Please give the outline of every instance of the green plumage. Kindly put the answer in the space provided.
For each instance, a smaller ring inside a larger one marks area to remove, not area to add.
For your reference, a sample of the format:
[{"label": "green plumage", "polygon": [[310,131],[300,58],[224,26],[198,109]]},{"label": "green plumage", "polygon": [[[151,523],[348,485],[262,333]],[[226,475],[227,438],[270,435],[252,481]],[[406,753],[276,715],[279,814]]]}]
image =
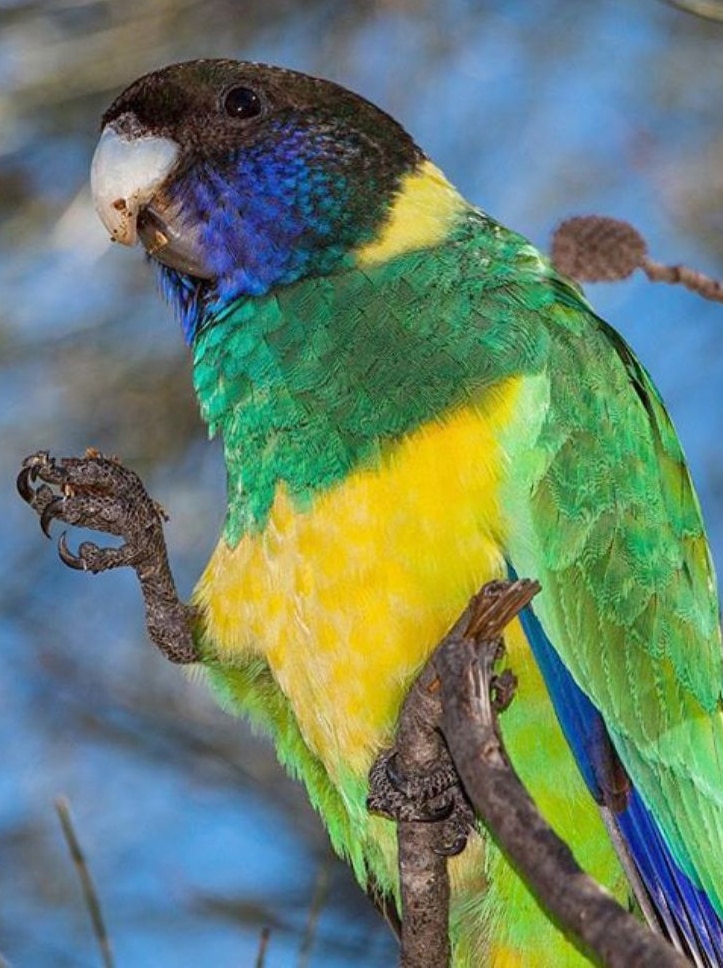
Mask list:
[{"label": "green plumage", "polygon": [[[346,265],[336,273],[287,286],[266,297],[240,300],[209,319],[194,343],[194,380],[202,411],[212,433],[223,434],[230,496],[225,536],[233,544],[244,531],[263,527],[279,481],[284,481],[298,501],[335,484],[360,465],[373,463],[381,448],[506,377],[543,370],[549,333],[536,323],[536,314],[553,306],[556,300],[576,301],[577,295],[560,281],[539,286],[539,255],[520,237],[471,209],[445,245],[430,252],[412,252],[385,264],[362,270]],[[511,325],[511,313],[520,316],[518,326]]]},{"label": "green plumage", "polygon": [[714,576],[698,505],[677,438],[654,386],[623,340],[610,327],[588,315],[565,314],[553,328],[546,368],[549,375],[549,407],[531,458],[538,464],[527,479],[517,471],[510,478],[508,502],[517,526],[511,532],[509,553],[520,573],[534,573],[546,589],[537,609],[560,656],[602,714],[621,759],[665,833],[681,867],[723,909],[720,860],[723,856],[723,796],[720,752],[723,748],[721,639]]},{"label": "green plumage", "polygon": [[[503,492],[510,537],[505,552],[519,573],[537,576],[545,588],[537,609],[561,657],[601,712],[620,756],[667,835],[682,868],[723,906],[717,864],[723,856],[720,751],[723,747],[723,722],[720,717],[721,651],[713,573],[697,503],[677,438],[655,389],[623,339],[592,313],[575,288],[558,277],[525,240],[485,217],[468,212],[445,244],[362,271],[348,266],[325,278],[298,282],[269,297],[236,303],[203,329],[195,344],[195,380],[205,420],[224,437],[230,497],[225,535],[232,544],[246,531],[263,527],[279,481],[284,481],[301,508],[312,495],[336,484],[357,467],[373,465],[386,445],[511,375],[539,378],[545,388],[536,413],[519,415],[505,443],[512,466]],[[540,427],[533,439],[524,425]]]}]

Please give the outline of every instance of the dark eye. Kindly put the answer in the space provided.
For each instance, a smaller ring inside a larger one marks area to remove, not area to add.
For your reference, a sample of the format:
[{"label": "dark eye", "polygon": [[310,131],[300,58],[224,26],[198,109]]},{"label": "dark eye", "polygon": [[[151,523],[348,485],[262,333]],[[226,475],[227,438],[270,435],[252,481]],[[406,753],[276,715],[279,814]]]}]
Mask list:
[{"label": "dark eye", "polygon": [[246,87],[238,87],[230,90],[226,95],[224,101],[224,108],[227,114],[234,118],[243,119],[255,117],[260,113],[262,108],[261,99],[255,91]]}]

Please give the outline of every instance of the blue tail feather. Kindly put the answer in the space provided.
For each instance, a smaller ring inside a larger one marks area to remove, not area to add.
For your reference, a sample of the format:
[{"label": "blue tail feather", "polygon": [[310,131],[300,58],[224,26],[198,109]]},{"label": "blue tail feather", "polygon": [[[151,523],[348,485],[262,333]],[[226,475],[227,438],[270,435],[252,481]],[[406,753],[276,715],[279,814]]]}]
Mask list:
[{"label": "blue tail feather", "polygon": [[616,754],[599,711],[578,686],[554,649],[532,609],[529,605],[520,615],[522,627],[546,684],[562,729],[590,793],[599,804],[610,807],[610,815],[619,831],[629,858],[637,870],[662,927],[680,944],[701,968],[723,968],[723,922],[703,890],[695,885],[676,863],[655,820],[632,784],[622,791],[610,780],[620,773]]},{"label": "blue tail feather", "polygon": [[715,966],[723,965],[723,924],[704,891],[694,885],[676,864],[654,820],[637,792],[633,789],[626,809],[614,817],[626,842],[654,905],[661,913],[667,909],[691,952],[705,958],[700,964]]}]

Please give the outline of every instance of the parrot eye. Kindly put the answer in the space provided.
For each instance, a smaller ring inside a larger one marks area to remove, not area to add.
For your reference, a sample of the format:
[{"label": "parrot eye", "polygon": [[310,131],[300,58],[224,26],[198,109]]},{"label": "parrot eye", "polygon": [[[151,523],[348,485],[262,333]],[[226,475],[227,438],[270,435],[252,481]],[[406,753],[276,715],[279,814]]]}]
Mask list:
[{"label": "parrot eye", "polygon": [[261,111],[262,106],[261,100],[255,91],[246,87],[237,87],[230,90],[226,95],[224,101],[224,109],[229,116],[239,119],[245,119],[257,116]]}]

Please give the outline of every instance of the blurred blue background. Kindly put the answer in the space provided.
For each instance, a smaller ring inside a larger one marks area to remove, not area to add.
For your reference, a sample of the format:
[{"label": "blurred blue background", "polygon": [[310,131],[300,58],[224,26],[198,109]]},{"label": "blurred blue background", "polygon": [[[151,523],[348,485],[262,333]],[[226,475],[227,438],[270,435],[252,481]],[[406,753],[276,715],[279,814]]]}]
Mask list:
[{"label": "blurred blue background", "polygon": [[[502,4],[477,0],[243,0],[0,0],[0,485],[2,489],[0,623],[0,954],[12,966],[90,966],[100,963],[52,804],[57,793],[67,795],[102,898],[119,966],[252,966],[263,926],[271,927],[267,966],[392,965],[396,948],[341,864],[331,858],[324,835],[297,788],[282,776],[269,749],[147,645],[134,575],[117,573],[93,578],[64,569],[13,488],[20,460],[40,447],[65,455],[94,445],[134,466],[171,515],[167,536],[179,586],[187,595],[215,542],[222,518],[224,483],[219,449],[207,442],[191,396],[188,353],[139,252],[111,248],[92,210],[86,177],[101,114],[115,94],[138,75],[166,63],[201,56],[229,56],[274,62],[332,78],[362,93],[398,117],[469,198],[546,249],[553,225],[567,215],[594,212],[628,218],[644,232],[654,257],[723,274],[723,25],[704,22],[655,0],[523,0]],[[684,443],[703,503],[716,560],[723,561],[723,308],[687,292],[639,280],[587,290],[595,305],[630,340],[663,392]]]}]

